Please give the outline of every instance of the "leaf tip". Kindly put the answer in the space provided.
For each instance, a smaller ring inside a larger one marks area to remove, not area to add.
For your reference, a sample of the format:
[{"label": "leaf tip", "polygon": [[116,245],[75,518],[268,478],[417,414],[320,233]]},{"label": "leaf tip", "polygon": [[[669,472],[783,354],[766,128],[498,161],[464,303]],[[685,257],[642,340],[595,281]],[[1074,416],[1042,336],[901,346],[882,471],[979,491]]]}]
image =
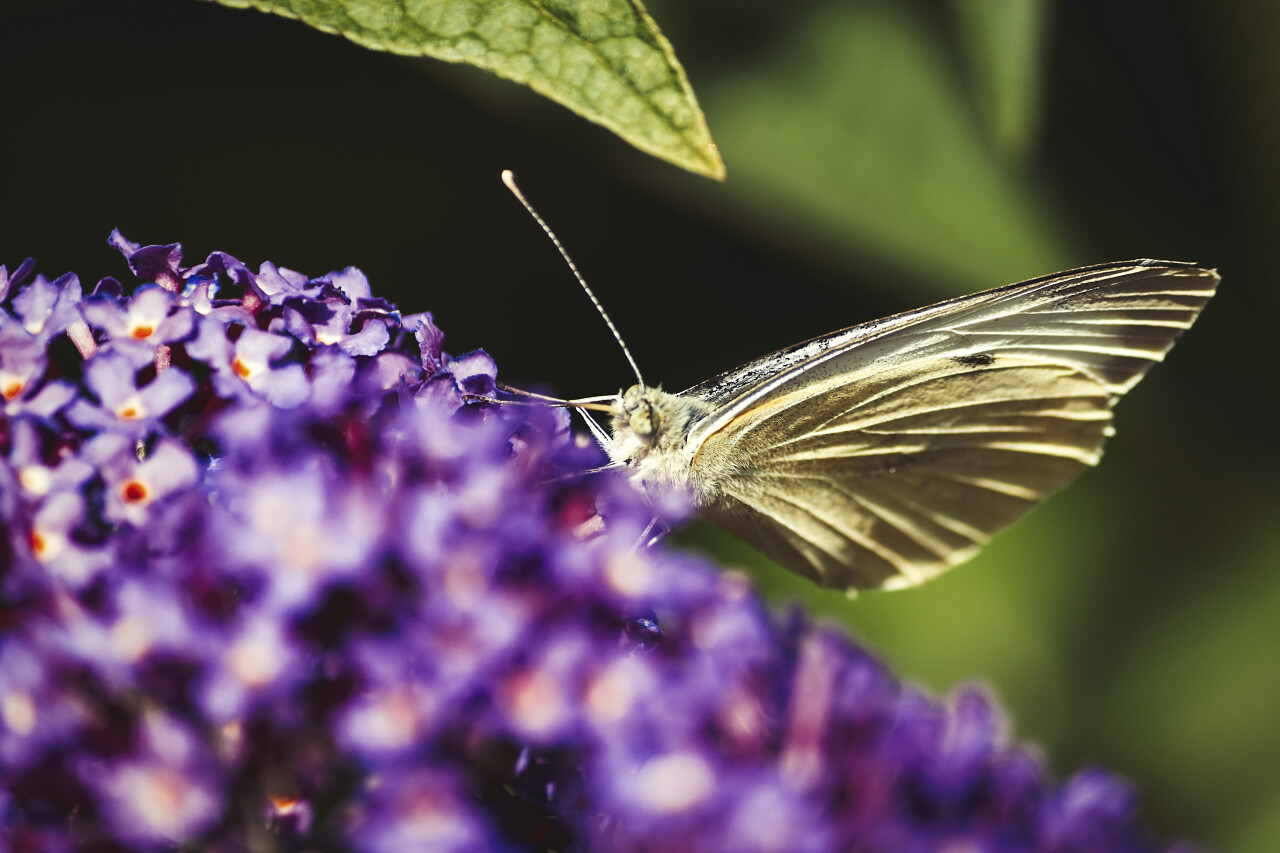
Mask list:
[{"label": "leaf tip", "polygon": [[726,179],[727,171],[721,154],[718,147],[714,142],[708,141],[705,145],[705,160],[707,168],[703,174],[713,179],[722,182]]}]

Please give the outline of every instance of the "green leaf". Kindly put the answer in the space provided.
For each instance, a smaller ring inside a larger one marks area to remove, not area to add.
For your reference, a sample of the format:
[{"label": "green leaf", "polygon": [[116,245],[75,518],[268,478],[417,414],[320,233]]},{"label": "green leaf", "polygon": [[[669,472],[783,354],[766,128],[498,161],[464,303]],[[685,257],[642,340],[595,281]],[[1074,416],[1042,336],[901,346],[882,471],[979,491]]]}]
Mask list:
[{"label": "green leaf", "polygon": [[724,178],[724,166],[682,68],[669,43],[638,0],[346,0],[214,0],[227,6],[256,9],[296,19],[325,32],[338,34],[371,49],[471,64],[525,85],[614,132],[638,148],[694,172],[718,179]]},{"label": "green leaf", "polygon": [[[771,218],[800,234],[848,249],[852,258],[871,258],[928,280],[947,283],[956,292],[981,289],[1068,267],[1073,259],[1052,210],[1019,166],[998,155],[984,135],[945,48],[929,26],[912,14],[909,5],[871,0],[848,0],[817,8],[795,24],[773,55],[745,71],[704,86],[703,96],[736,177],[728,191],[739,193],[745,207],[771,211]],[[779,242],[794,242],[785,233]]]},{"label": "green leaf", "polygon": [[974,95],[989,136],[999,150],[1023,160],[1029,152],[1037,128],[1045,9],[1042,0],[953,0],[952,4],[959,26],[962,45],[970,71]]}]

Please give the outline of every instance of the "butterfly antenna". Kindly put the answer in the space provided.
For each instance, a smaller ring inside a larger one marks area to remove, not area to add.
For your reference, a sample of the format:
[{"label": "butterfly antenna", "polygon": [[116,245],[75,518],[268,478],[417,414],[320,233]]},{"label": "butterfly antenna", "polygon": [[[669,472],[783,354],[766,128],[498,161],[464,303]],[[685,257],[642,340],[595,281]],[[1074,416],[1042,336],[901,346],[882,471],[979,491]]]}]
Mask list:
[{"label": "butterfly antenna", "polygon": [[554,232],[528,201],[516,184],[512,170],[504,170],[501,175],[503,182],[548,236],[595,307],[622,350],[636,377],[638,384],[645,385],[637,364],[615,325],[601,303],[580,272]]}]

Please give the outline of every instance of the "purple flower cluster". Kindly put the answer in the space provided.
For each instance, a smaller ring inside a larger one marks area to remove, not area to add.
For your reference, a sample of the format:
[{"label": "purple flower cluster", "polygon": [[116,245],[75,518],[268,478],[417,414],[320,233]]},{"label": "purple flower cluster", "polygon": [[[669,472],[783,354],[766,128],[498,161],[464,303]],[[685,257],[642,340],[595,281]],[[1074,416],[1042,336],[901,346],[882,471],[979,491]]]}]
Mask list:
[{"label": "purple flower cluster", "polygon": [[635,547],[654,510],[618,478],[581,473],[602,461],[599,449],[570,434],[564,410],[494,405],[496,366],[482,351],[451,359],[430,314],[404,317],[351,268],[314,279],[265,263],[256,273],[223,252],[184,268],[179,245],[141,247],[113,234],[137,282],[102,279],[87,297],[73,274],[49,281],[26,263],[0,277],[0,850],[625,851],[1151,851],[1159,848],[1133,826],[1132,791],[1098,770],[1054,786],[1030,751],[1006,744],[998,714],[981,692],[966,688],[944,703],[905,686],[837,631],[768,612],[746,581],[673,549]]}]

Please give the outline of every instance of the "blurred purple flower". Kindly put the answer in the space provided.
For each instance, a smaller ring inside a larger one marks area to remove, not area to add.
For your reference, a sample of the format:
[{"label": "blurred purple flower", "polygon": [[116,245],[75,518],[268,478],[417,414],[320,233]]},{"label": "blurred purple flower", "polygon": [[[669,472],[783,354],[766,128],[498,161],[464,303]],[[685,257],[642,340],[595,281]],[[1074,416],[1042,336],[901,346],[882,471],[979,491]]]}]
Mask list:
[{"label": "blurred purple flower", "polygon": [[76,394],[74,386],[64,381],[47,378],[48,362],[46,352],[47,344],[15,323],[0,325],[0,398],[5,416],[12,417],[22,414],[29,414],[41,417],[51,417],[70,401]]},{"label": "blurred purple flower", "polygon": [[125,255],[131,271],[143,282],[153,282],[170,291],[177,292],[183,276],[180,266],[182,258],[182,248],[180,244],[142,246],[127,240],[116,228],[108,237],[108,243]]},{"label": "blurred purple flower", "polygon": [[13,313],[23,329],[42,343],[46,344],[81,318],[80,309],[82,291],[78,277],[73,274],[67,274],[52,282],[39,274],[12,297]]},{"label": "blurred purple flower", "polygon": [[[634,547],[654,512],[673,520],[688,511],[678,495],[654,508],[619,478],[583,473],[602,461],[598,447],[570,434],[564,409],[495,406],[497,367],[482,350],[451,358],[430,314],[403,317],[353,267],[315,279],[264,263],[257,273],[224,252],[184,268],[181,245],[143,246],[111,234],[138,282],[104,279],[84,301],[73,275],[49,283],[25,263],[11,277],[0,267],[0,630],[0,845],[15,850],[211,849],[609,851],[1151,851],[1162,849],[1135,827],[1133,789],[1099,769],[1054,785],[1031,750],[1009,744],[1001,714],[981,691],[965,687],[944,703],[899,683],[885,667],[837,631],[769,612],[745,579],[673,549]],[[64,332],[76,348],[49,346]]]},{"label": "blurred purple flower", "polygon": [[200,322],[198,336],[187,349],[192,357],[203,361],[213,369],[215,390],[220,396],[237,397],[246,402],[257,396],[280,408],[291,408],[303,402],[310,392],[303,365],[283,360],[296,343],[285,335],[270,333],[251,328],[243,328],[233,342],[228,336],[229,328],[214,320],[208,319]]},{"label": "blurred purple flower", "polygon": [[[36,265],[35,258],[29,257],[22,262],[10,273],[5,265],[0,264],[0,302],[4,302],[11,294],[14,288],[22,285],[34,270]],[[7,318],[7,314],[0,314],[0,318]]]},{"label": "blurred purple flower", "polygon": [[137,376],[143,366],[134,355],[123,349],[110,346],[101,349],[84,364],[84,385],[90,396],[77,399],[67,410],[67,419],[76,427],[87,431],[116,430],[135,438],[142,437],[158,427],[160,420],[192,395],[196,387],[193,379],[178,369],[169,369],[140,384]]},{"label": "blurred purple flower", "polygon": [[177,304],[177,297],[160,287],[144,286],[138,288],[125,306],[115,298],[97,297],[86,300],[83,309],[84,317],[91,327],[98,328],[119,347],[147,347],[153,350],[156,346],[177,341],[190,335],[194,324],[195,312],[189,307]]},{"label": "blurred purple flower", "polygon": [[140,460],[136,444],[123,434],[107,432],[96,436],[85,444],[85,457],[102,478],[104,487],[103,518],[117,524],[129,523],[137,527],[144,527],[150,519],[150,510],[157,501],[163,501],[174,492],[194,486],[200,477],[199,464],[191,450],[172,438],[160,437]]},{"label": "blurred purple flower", "polygon": [[[67,693],[56,682],[55,674],[50,672],[38,649],[31,646],[23,636],[7,638],[0,648],[0,767],[13,769],[29,767],[46,755],[58,750],[72,741],[82,722],[82,711]],[[13,777],[7,777],[5,782],[13,782]]]},{"label": "blurred purple flower", "polygon": [[66,454],[56,453],[51,462],[46,456],[46,436],[38,421],[28,416],[10,419],[10,450],[7,461],[15,470],[17,483],[29,499],[39,499],[52,492],[78,488],[93,475],[93,466],[84,460]]},{"label": "blurred purple flower", "polygon": [[353,267],[318,280],[324,287],[313,297],[295,296],[285,300],[283,318],[285,327],[306,346],[335,345],[352,356],[369,356],[377,354],[389,342],[390,336],[387,321],[392,311],[387,303],[372,298],[368,282],[363,273]]},{"label": "blurred purple flower", "polygon": [[84,587],[109,565],[110,557],[105,550],[87,545],[76,534],[89,523],[86,499],[81,493],[73,491],[60,491],[52,494],[39,503],[31,514],[30,525],[22,542],[16,544],[15,550],[20,558],[28,555],[38,567],[31,575],[47,574],[50,579],[77,590]]},{"label": "blurred purple flower", "polygon": [[109,758],[83,757],[77,762],[79,774],[87,787],[96,792],[105,823],[116,839],[139,849],[171,849],[174,844],[194,839],[224,812],[224,791],[217,765],[207,747],[189,725],[165,712],[153,710],[144,714],[140,721],[136,747],[129,752]]}]

